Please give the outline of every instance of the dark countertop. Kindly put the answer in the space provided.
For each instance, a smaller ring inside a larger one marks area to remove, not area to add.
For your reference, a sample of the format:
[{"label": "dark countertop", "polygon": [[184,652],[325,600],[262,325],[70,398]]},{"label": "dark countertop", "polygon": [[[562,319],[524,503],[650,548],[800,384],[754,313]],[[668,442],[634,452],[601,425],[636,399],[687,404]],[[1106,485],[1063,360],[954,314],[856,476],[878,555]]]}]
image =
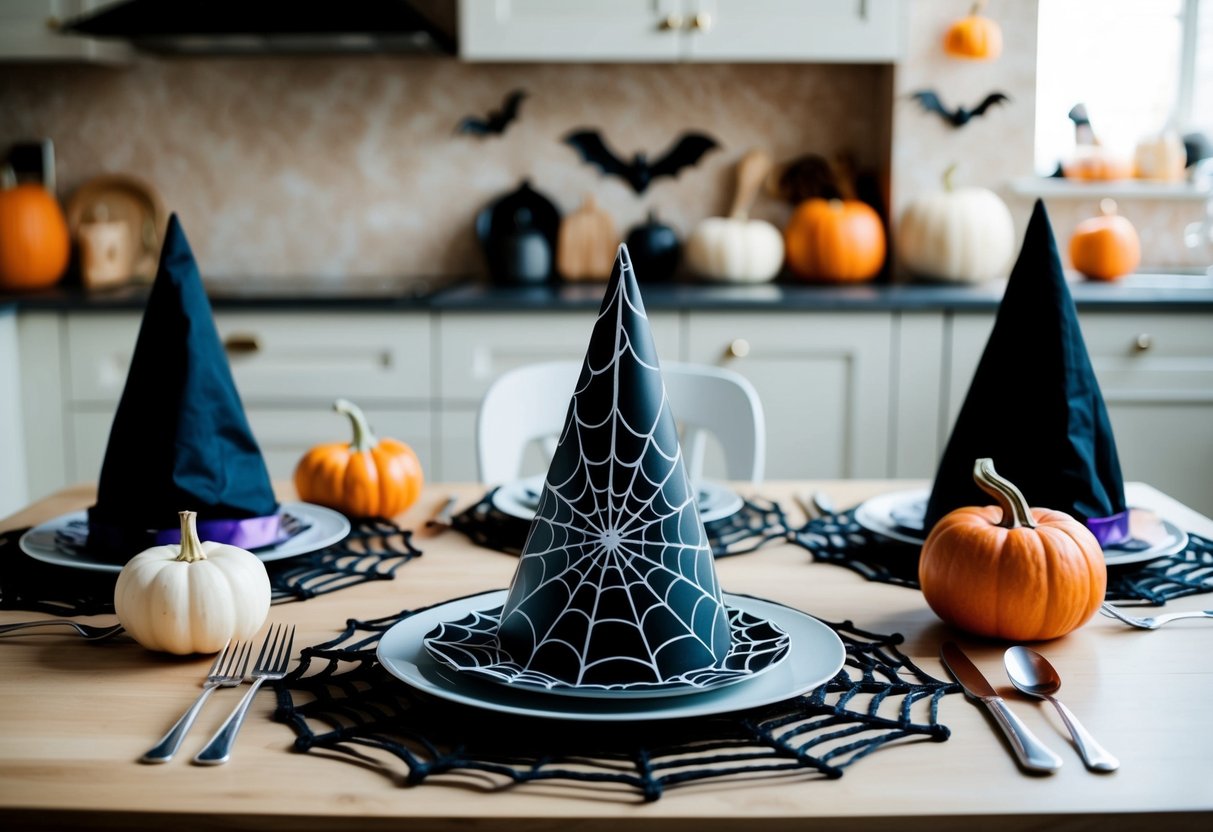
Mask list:
[{"label": "dark countertop", "polygon": [[[604,283],[584,283],[537,287],[499,287],[467,278],[415,278],[335,279],[206,279],[207,290],[215,309],[256,309],[290,311],[339,311],[434,310],[466,312],[527,311],[535,312],[598,308]],[[646,307],[655,310],[747,311],[826,310],[870,311],[991,310],[998,306],[1006,283],[1002,281],[978,285],[907,283],[891,285],[820,286],[786,283],[743,285],[681,284],[641,284]],[[1079,309],[1213,311],[1213,276],[1206,274],[1134,274],[1112,284],[1074,279],[1070,290]],[[28,310],[104,311],[142,309],[149,291],[146,285],[90,293],[77,286],[64,286],[25,295],[0,295],[0,310],[11,307]]]}]

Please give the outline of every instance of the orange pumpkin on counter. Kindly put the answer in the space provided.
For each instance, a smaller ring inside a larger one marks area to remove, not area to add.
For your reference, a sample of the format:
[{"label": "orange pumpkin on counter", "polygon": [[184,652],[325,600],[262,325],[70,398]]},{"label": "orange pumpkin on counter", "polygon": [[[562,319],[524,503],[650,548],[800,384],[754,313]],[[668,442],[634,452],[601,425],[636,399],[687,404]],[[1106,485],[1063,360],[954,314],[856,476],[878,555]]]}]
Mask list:
[{"label": "orange pumpkin on counter", "polygon": [[68,265],[70,253],[70,235],[64,215],[55,197],[40,184],[25,183],[0,190],[0,289],[20,291],[49,287],[61,278]]},{"label": "orange pumpkin on counter", "polygon": [[996,473],[990,459],[977,459],[973,476],[978,485],[999,502],[995,506],[957,508],[936,522],[922,548],[919,564],[919,580],[925,600],[942,621],[974,634],[1015,641],[1034,641],[1061,637],[1087,622],[1098,609],[1106,591],[1107,572],[1102,550],[1092,531],[1067,513],[1043,508],[1030,508],[1019,489]]},{"label": "orange pumpkin on counter", "polygon": [[1117,279],[1134,271],[1140,263],[1141,257],[1140,239],[1133,225],[1125,218],[1116,214],[1116,203],[1110,199],[1105,199],[1100,202],[1101,216],[1085,219],[1077,225],[1070,239],[1069,252],[1072,266],[1090,279],[1109,281]]},{"label": "orange pumpkin on counter", "polygon": [[348,416],[353,430],[353,442],[319,445],[309,450],[301,459],[294,472],[295,489],[302,500],[336,509],[351,517],[375,517],[390,518],[407,510],[419,498],[424,480],[422,467],[414,451],[405,443],[392,438],[377,439],[371,431],[362,411],[350,401],[338,399],[333,409]]},{"label": "orange pumpkin on counter", "polygon": [[792,272],[809,282],[857,282],[869,280],[879,272],[884,262],[886,250],[886,237],[880,217],[872,207],[857,199],[826,199],[814,198],[801,203],[790,218],[784,233],[787,263]]},{"label": "orange pumpkin on counter", "polygon": [[979,0],[973,4],[969,15],[954,22],[945,33],[943,47],[946,54],[952,57],[973,60],[996,60],[1002,52],[1002,35],[1000,25],[995,21],[981,14],[986,4],[985,0]]}]

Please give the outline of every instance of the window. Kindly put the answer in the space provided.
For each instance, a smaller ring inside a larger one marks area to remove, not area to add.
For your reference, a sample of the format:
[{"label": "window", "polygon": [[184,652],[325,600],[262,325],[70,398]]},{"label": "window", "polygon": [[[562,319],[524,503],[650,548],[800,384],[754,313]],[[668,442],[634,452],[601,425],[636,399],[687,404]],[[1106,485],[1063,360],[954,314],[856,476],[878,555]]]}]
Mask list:
[{"label": "window", "polygon": [[1093,128],[1102,143],[1131,157],[1137,141],[1170,125],[1181,133],[1200,131],[1213,136],[1213,0],[1039,0],[1035,167],[1041,176],[1053,173],[1059,161],[1074,148],[1075,129],[1067,114],[1076,103],[1084,103]]}]

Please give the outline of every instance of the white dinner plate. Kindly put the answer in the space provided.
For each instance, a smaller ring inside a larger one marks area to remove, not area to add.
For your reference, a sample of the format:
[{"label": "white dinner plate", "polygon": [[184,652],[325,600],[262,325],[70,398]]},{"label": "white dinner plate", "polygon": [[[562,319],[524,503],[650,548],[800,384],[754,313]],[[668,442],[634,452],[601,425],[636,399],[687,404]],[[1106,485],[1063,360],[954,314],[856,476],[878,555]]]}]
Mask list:
[{"label": "white dinner plate", "polygon": [[[533,520],[546,479],[546,475],[537,475],[505,484],[493,493],[491,500],[496,508],[506,514],[529,522]],[[697,486],[697,504],[702,522],[709,523],[729,517],[741,510],[744,505],[744,498],[723,484],[711,481],[704,481]]]},{"label": "white dinner plate", "polygon": [[507,590],[499,590],[444,603],[405,618],[382,635],[377,652],[378,660],[389,673],[414,688],[443,699],[490,710],[525,716],[565,720],[630,721],[682,718],[726,713],[782,701],[809,691],[832,679],[845,662],[845,648],[836,633],[828,626],[803,612],[771,601],[724,593],[725,603],[775,623],[790,635],[789,656],[768,672],[734,685],[695,694],[669,697],[612,699],[553,696],[478,680],[433,660],[422,645],[425,635],[442,621],[457,619],[470,612],[504,604]]},{"label": "white dinner plate", "polygon": [[[922,527],[930,492],[924,489],[886,493],[865,501],[854,510],[854,519],[862,527],[881,536],[919,546],[927,539]],[[1180,528],[1150,510],[1130,507],[1130,532],[1133,538],[1126,544],[1114,544],[1104,548],[1105,561],[1110,567],[1145,562],[1182,551],[1188,544],[1188,535]]]},{"label": "white dinner plate", "polygon": [[[20,538],[19,547],[30,557],[50,564],[78,569],[111,572],[120,572],[123,565],[103,561],[85,551],[82,546],[87,534],[87,510],[65,514],[33,527]],[[300,520],[307,528],[279,545],[256,551],[256,555],[263,561],[270,562],[315,551],[342,540],[350,531],[350,522],[343,514],[328,508],[302,502],[287,502],[281,504],[280,510]],[[80,545],[67,545],[60,541],[64,538],[79,540]]]}]

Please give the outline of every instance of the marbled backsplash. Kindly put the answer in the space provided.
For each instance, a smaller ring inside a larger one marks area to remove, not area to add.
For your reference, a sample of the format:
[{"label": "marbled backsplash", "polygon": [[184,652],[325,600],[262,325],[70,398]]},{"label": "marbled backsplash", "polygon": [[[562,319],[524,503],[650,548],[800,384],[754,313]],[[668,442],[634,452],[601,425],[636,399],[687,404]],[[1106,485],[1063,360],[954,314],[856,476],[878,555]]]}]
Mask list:
[{"label": "marbled backsplash", "polygon": [[[129,173],[152,183],[183,222],[206,276],[268,278],[483,274],[483,261],[473,233],[473,218],[484,205],[527,179],[569,213],[591,192],[623,233],[652,209],[685,236],[700,219],[728,209],[734,164],[750,147],[766,148],[778,162],[809,152],[829,156],[846,151],[887,180],[894,219],[912,196],[936,188],[947,165],[959,162],[958,182],[993,188],[1009,203],[1021,234],[1033,200],[1010,193],[1008,182],[1032,173],[1037,2],[999,3],[996,11],[1006,40],[1002,58],[976,64],[947,58],[938,47],[943,31],[965,3],[952,0],[914,0],[911,9],[905,59],[894,68],[865,65],[672,65],[468,64],[452,58],[361,57],[140,59],[122,67],[0,64],[0,148],[16,140],[47,136],[55,140],[61,198],[97,173]],[[597,127],[619,155],[660,155],[683,129],[706,130],[723,145],[676,179],[659,179],[641,196],[586,164],[561,140],[572,128]],[[1207,265],[1210,253],[1183,247],[1182,229],[1204,215],[1200,202],[1122,201],[1120,210],[1140,229],[1146,267]],[[996,89],[1012,99],[957,131],[922,110],[910,94],[934,88],[946,103],[972,105]],[[496,110],[512,89],[527,90],[520,117],[503,135],[481,139],[454,133],[460,117]],[[1096,212],[1097,200],[1050,199],[1048,205],[1061,245],[1079,220]],[[790,209],[763,197],[753,213],[781,224]]]}]

